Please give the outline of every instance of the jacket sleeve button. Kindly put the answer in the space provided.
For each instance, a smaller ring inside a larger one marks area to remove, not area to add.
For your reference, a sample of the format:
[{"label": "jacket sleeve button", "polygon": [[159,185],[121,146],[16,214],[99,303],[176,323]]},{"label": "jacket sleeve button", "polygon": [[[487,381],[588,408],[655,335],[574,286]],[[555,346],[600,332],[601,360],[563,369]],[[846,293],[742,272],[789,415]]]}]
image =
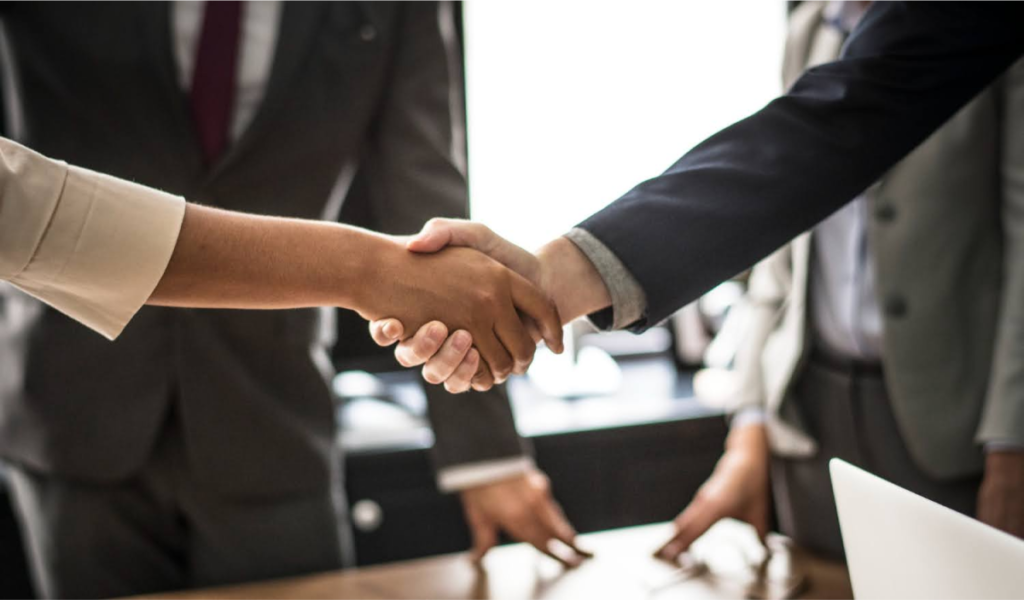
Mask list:
[{"label": "jacket sleeve button", "polygon": [[893,318],[900,318],[906,316],[908,312],[908,305],[906,300],[900,296],[888,296],[883,303],[883,309],[886,315]]},{"label": "jacket sleeve button", "polygon": [[892,204],[886,203],[880,203],[875,208],[875,216],[878,221],[885,223],[893,221],[896,216],[896,209]]}]

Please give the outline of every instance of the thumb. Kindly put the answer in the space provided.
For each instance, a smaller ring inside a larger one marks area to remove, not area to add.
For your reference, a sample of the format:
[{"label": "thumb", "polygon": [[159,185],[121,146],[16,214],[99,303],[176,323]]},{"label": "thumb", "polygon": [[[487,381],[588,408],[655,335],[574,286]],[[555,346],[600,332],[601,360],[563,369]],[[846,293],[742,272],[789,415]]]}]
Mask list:
[{"label": "thumb", "polygon": [[452,230],[450,225],[447,220],[437,219],[431,219],[420,232],[409,239],[406,244],[406,248],[412,252],[423,253],[432,253],[437,252],[452,243]]},{"label": "thumb", "polygon": [[385,347],[399,341],[404,334],[404,328],[402,323],[396,319],[391,318],[387,318],[376,321],[372,321],[369,326],[372,339],[380,346]]}]

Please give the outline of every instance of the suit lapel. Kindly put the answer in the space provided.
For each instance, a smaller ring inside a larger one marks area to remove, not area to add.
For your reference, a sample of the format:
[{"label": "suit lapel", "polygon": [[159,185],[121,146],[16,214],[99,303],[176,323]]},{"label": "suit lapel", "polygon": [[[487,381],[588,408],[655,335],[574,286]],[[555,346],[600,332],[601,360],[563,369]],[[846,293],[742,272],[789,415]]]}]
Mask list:
[{"label": "suit lapel", "polygon": [[252,121],[235,144],[231,145],[225,155],[209,172],[208,180],[215,177],[232,164],[264,133],[274,114],[279,111],[293,89],[292,83],[307,60],[311,48],[315,41],[317,31],[326,13],[329,3],[323,2],[283,2],[280,27],[270,74],[264,96]]},{"label": "suit lapel", "polygon": [[124,4],[126,10],[135,9],[140,10],[141,24],[145,31],[144,39],[148,45],[147,52],[150,56],[158,84],[162,89],[162,103],[157,109],[157,113],[170,121],[167,132],[170,137],[168,143],[173,146],[172,151],[179,157],[194,161],[198,166],[201,162],[199,144],[185,93],[178,84],[177,67],[174,56],[170,13],[172,5],[168,2],[140,2]]}]

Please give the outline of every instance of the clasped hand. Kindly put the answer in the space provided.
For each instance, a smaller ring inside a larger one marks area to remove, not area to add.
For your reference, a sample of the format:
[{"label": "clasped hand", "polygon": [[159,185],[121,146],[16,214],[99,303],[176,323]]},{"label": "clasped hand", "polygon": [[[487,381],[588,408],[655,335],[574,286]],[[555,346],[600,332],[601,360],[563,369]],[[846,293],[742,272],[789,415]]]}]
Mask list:
[{"label": "clasped hand", "polygon": [[[543,339],[551,350],[557,353],[562,351],[561,320],[539,262],[534,255],[504,240],[482,225],[460,220],[434,219],[417,235],[407,241],[406,250],[419,258],[425,268],[433,257],[453,258],[465,262],[458,265],[457,290],[445,290],[444,295],[454,303],[444,314],[421,311],[411,318],[378,303],[373,315],[363,315],[371,320],[370,331],[376,343],[384,347],[399,342],[394,354],[399,363],[407,367],[423,365],[423,376],[429,383],[444,384],[448,392],[459,393],[472,389],[484,391],[515,373],[524,373],[532,361],[537,342]],[[488,276],[497,269],[503,270],[510,289],[487,289]],[[422,274],[417,278],[425,286],[439,288],[441,284],[433,275]],[[476,264],[482,261],[493,265],[484,275],[475,274]],[[480,307],[499,310],[476,314]],[[495,323],[494,332],[488,329],[488,323]],[[508,300],[495,301],[506,296]]]},{"label": "clasped hand", "polygon": [[[427,253],[410,252],[402,243],[382,243],[367,272],[368,285],[360,286],[374,297],[361,299],[359,313],[370,321],[375,340],[404,341],[399,350],[400,363],[412,366],[410,350],[432,343],[436,352],[445,343],[444,357],[453,352],[459,355],[460,374],[467,381],[478,375],[479,387],[488,387],[507,378],[511,373],[524,373],[532,361],[538,341],[544,340],[556,353],[562,350],[561,321],[554,303],[524,276],[477,250],[461,247],[442,248],[449,243],[431,246]],[[451,376],[456,369],[442,373],[436,369],[437,361],[427,370],[437,384]],[[417,237],[409,244],[412,250],[425,248],[422,237]],[[418,332],[414,337],[405,335],[405,327]],[[459,333],[446,342],[449,330]]]}]

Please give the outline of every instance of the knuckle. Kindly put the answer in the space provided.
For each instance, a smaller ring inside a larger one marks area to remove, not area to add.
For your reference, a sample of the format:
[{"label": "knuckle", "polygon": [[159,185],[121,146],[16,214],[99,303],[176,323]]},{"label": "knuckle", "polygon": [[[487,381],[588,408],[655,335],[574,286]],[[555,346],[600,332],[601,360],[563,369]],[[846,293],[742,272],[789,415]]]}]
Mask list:
[{"label": "knuckle", "polygon": [[416,365],[411,361],[402,347],[400,347],[395,350],[395,357],[397,362],[402,366],[408,368]]},{"label": "knuckle", "polygon": [[431,365],[426,365],[422,370],[422,375],[423,379],[432,384],[439,384],[443,382],[442,378]]},{"label": "knuckle", "polygon": [[505,357],[500,358],[495,360],[491,367],[493,376],[497,378],[503,378],[508,376],[512,369],[512,364],[511,360]]},{"label": "knuckle", "polygon": [[533,355],[533,349],[527,345],[524,346],[516,350],[514,358],[517,368],[523,371],[529,366],[532,361]]},{"label": "knuckle", "polygon": [[486,225],[476,222],[471,222],[466,224],[466,228],[470,233],[477,236],[486,235],[492,232],[490,230]]},{"label": "knuckle", "polygon": [[411,348],[412,355],[417,359],[421,361],[429,359],[436,352],[436,348],[430,340],[426,339],[418,339]]},{"label": "knuckle", "polygon": [[497,303],[499,296],[497,290],[491,287],[480,287],[477,292],[477,300],[481,303],[489,306]]},{"label": "knuckle", "polygon": [[532,487],[541,495],[546,496],[550,493],[551,487],[550,479],[544,473],[535,472],[531,478]]},{"label": "knuckle", "polygon": [[533,514],[532,506],[528,500],[527,502],[518,504],[507,513],[507,521],[511,524],[522,526],[531,521]]}]

